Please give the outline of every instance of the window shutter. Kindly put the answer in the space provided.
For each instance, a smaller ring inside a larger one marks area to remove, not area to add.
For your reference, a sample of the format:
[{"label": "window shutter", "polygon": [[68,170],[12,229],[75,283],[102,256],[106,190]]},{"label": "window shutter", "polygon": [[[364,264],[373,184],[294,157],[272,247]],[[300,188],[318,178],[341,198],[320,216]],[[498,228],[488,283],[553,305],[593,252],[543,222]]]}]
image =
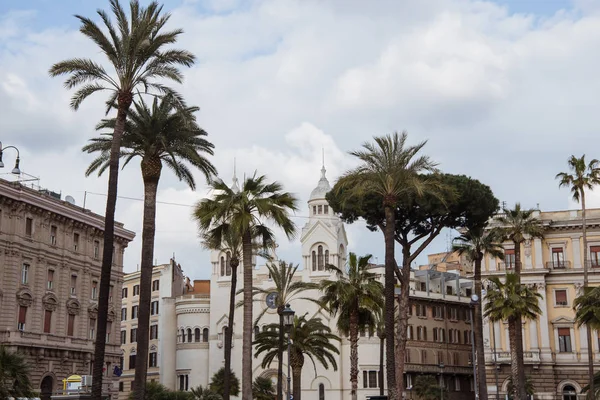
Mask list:
[{"label": "window shutter", "polygon": [[596,253],[600,252],[600,246],[590,246],[590,252],[592,253]]},{"label": "window shutter", "polygon": [[48,310],[45,310],[44,321],[44,333],[50,333],[51,326],[51,322],[52,312]]},{"label": "window shutter", "polygon": [[74,329],[75,315],[69,314],[68,318],[68,322],[67,335],[69,336],[73,336],[74,334]]},{"label": "window shutter", "polygon": [[567,303],[567,295],[566,290],[557,290],[556,289],[555,294],[556,303],[559,304]]},{"label": "window shutter", "polygon": [[18,322],[21,324],[25,324],[26,320],[27,307],[23,306],[20,306],[19,311],[19,318]]},{"label": "window shutter", "polygon": [[558,336],[570,336],[570,328],[558,328]]}]

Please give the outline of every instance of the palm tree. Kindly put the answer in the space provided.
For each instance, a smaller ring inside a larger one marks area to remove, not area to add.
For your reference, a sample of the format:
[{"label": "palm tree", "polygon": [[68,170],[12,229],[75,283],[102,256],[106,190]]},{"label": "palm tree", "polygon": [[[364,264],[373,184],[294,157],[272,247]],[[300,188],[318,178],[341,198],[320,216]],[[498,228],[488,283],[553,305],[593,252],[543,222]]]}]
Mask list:
[{"label": "palm tree", "polygon": [[15,398],[24,397],[32,397],[32,388],[29,377],[30,370],[23,356],[15,352],[9,352],[6,347],[0,345],[0,398],[5,399],[11,397]]},{"label": "palm tree", "polygon": [[[202,153],[213,155],[213,145],[204,138],[208,134],[196,124],[194,113],[199,110],[196,106],[182,109],[175,108],[172,96],[168,95],[159,100],[155,98],[151,108],[142,101],[135,103],[127,118],[121,145],[121,156],[124,160],[123,168],[135,157],[141,157],[141,173],[144,185],[144,199],[139,306],[137,343],[139,348],[137,352],[138,365],[135,370],[134,386],[136,391],[143,391],[147,373],[150,316],[156,217],[156,202],[158,186],[161,175],[163,163],[171,169],[179,179],[185,181],[191,189],[196,189],[196,183],[192,173],[186,163],[200,170],[208,182],[217,171]],[[109,167],[113,133],[104,133],[101,137],[92,139],[90,144],[83,147],[83,151],[89,153],[100,153],[86,171],[86,177],[95,172],[100,175]],[[97,125],[97,130],[109,129],[114,130],[116,119],[104,119]]]},{"label": "palm tree", "polygon": [[[525,376],[521,368],[522,362],[522,358],[517,351],[519,340],[522,342],[521,336],[517,334],[517,329],[521,329],[520,324],[515,323],[524,319],[532,320],[536,319],[541,312],[538,302],[543,297],[537,291],[521,284],[518,275],[513,273],[507,273],[505,277],[505,283],[501,282],[498,277],[491,277],[489,281],[493,284],[486,296],[486,302],[484,308],[484,316],[488,318],[493,322],[504,320],[508,320],[509,324],[509,339],[511,354],[511,373],[515,386],[515,397],[520,400],[525,400],[527,395]],[[523,387],[523,392],[518,385],[522,383]]]},{"label": "palm tree", "polygon": [[320,285],[323,295],[319,301],[331,312],[332,316],[338,316],[336,325],[339,333],[350,337],[350,366],[351,396],[352,400],[357,400],[358,380],[358,340],[359,330],[368,327],[372,331],[377,319],[375,312],[383,307],[383,286],[377,279],[377,275],[369,271],[371,254],[358,258],[355,253],[349,252],[348,267],[344,271],[332,265],[327,265],[328,270],[333,271],[336,276],[336,280],[323,280]]},{"label": "palm tree", "polygon": [[[443,389],[437,381],[435,377],[431,375],[420,375],[416,377],[415,382],[413,386],[413,390],[420,400],[438,400],[441,396],[441,392]],[[486,397],[481,399],[487,399]]]},{"label": "palm tree", "polygon": [[261,246],[268,247],[273,241],[274,233],[263,222],[269,222],[282,229],[290,240],[294,237],[296,230],[295,224],[291,221],[289,213],[298,209],[297,200],[292,194],[282,191],[282,185],[276,182],[266,184],[266,177],[254,175],[244,180],[241,190],[235,190],[229,187],[221,180],[214,180],[211,185],[214,193],[213,199],[206,198],[197,203],[192,214],[198,223],[201,232],[207,232],[225,223],[229,223],[231,227],[242,239],[243,275],[243,329],[242,368],[242,399],[252,399],[252,350],[253,318],[252,302],[253,290],[252,286],[253,272],[252,258],[253,252],[253,241],[256,237]]},{"label": "palm tree", "polygon": [[[600,331],[600,287],[591,288],[587,286],[582,289],[584,290],[583,294],[577,297],[574,302],[574,308],[576,312],[576,320],[580,328],[583,324],[587,327],[588,335],[593,330]],[[598,384],[598,374],[595,374],[588,384],[588,396],[593,399],[595,399],[594,394],[597,394],[600,390],[597,386]],[[589,347],[589,353],[592,353],[591,347]],[[593,363],[592,365],[592,373],[593,371]]]},{"label": "palm tree", "polygon": [[[106,337],[106,331],[114,238],[114,217],[116,206],[119,163],[121,141],[125,128],[126,118],[133,100],[133,93],[142,86],[147,93],[150,88],[161,94],[171,93],[181,102],[179,95],[156,79],[168,79],[181,84],[183,77],[177,66],[192,66],[195,59],[194,55],[184,50],[164,49],[175,42],[183,31],[179,29],[165,32],[163,28],[171,16],[162,12],[162,7],[155,0],[146,7],[141,7],[138,0],[130,0],[130,14],[129,18],[118,0],[109,0],[116,22],[116,26],[111,19],[109,14],[102,10],[97,11],[104,25],[104,30],[92,20],[80,15],[75,16],[81,23],[80,32],[94,42],[108,59],[108,69],[101,64],[90,59],[76,58],[65,60],[54,64],[49,71],[52,77],[67,75],[65,86],[69,89],[78,87],[71,100],[70,106],[76,111],[86,98],[97,92],[108,90],[112,92],[107,102],[107,114],[116,103],[117,111],[110,152],[108,185],[103,237],[102,265],[98,306],[98,323],[94,355],[92,399],[101,400]],[[138,400],[143,400],[143,391],[139,391]]]},{"label": "palm tree", "polygon": [[[597,388],[595,393],[596,397],[592,397],[592,399],[595,399],[600,398],[600,372],[596,372],[594,378],[594,386]],[[582,388],[582,393],[592,393],[590,390],[591,386],[590,384],[589,384]]]},{"label": "palm tree", "polygon": [[253,384],[253,400],[271,400],[275,397],[275,393],[272,380],[268,378],[259,376],[255,380]]},{"label": "palm tree", "polygon": [[[512,242],[514,246],[514,269],[516,278],[520,284],[521,264],[521,245],[529,238],[539,238],[543,237],[543,228],[535,215],[536,210],[532,209],[522,209],[520,204],[517,202],[514,209],[503,208],[503,213],[495,218],[495,222],[497,226],[494,230],[494,234],[499,236],[499,240],[507,240]],[[509,322],[517,325],[515,329],[517,337],[515,347],[517,367],[518,376],[513,376],[515,384],[521,399],[526,397],[525,376],[525,369],[523,355],[522,321],[518,317]],[[511,345],[511,352],[513,348]]]},{"label": "palm tree", "polygon": [[[567,187],[571,189],[573,200],[581,203],[582,215],[582,232],[584,252],[584,291],[588,286],[588,251],[587,238],[586,215],[585,190],[593,190],[593,187],[600,184],[600,161],[596,159],[592,159],[589,163],[586,163],[584,154],[579,159],[572,155],[567,162],[571,173],[563,172],[556,174],[556,179],[559,179],[559,187]],[[588,326],[587,330],[588,362],[588,377],[590,384],[590,396],[595,393],[594,380],[594,360],[591,330]]]},{"label": "palm tree", "polygon": [[[339,337],[332,333],[330,328],[322,322],[320,318],[307,319],[306,314],[300,317],[296,316],[290,330],[289,336],[291,337],[290,350],[290,365],[292,370],[293,384],[293,399],[301,400],[301,375],[306,355],[312,362],[316,372],[316,360],[327,369],[332,365],[333,369],[337,371],[337,365],[334,354],[339,354],[338,347],[331,341],[340,341]],[[254,343],[256,347],[255,357],[258,357],[261,353],[265,353],[262,363],[262,368],[267,368],[279,353],[279,324],[270,324],[267,329],[257,335]],[[287,346],[288,337],[283,345]]]},{"label": "palm tree", "polygon": [[[466,256],[467,260],[474,264],[474,275],[475,293],[480,300],[482,298],[481,267],[484,254],[488,254],[495,258],[503,258],[503,248],[501,242],[493,230],[486,232],[485,227],[480,228],[468,228],[458,237],[454,238],[453,251],[462,256]],[[480,399],[488,399],[485,366],[485,357],[483,341],[483,330],[481,306],[481,300],[474,306],[474,317],[473,326],[475,334],[475,342],[477,353],[477,366],[479,393]]]},{"label": "palm tree", "polygon": [[[277,386],[277,400],[283,399],[283,360],[284,338],[284,324],[283,311],[286,305],[290,304],[294,300],[303,300],[318,303],[314,298],[306,297],[297,297],[306,290],[318,289],[318,285],[313,283],[298,281],[294,279],[298,266],[281,261],[277,264],[273,263],[266,265],[275,288],[263,289],[254,287],[254,297],[262,300],[263,296],[276,292],[275,302],[279,319],[279,344]],[[269,308],[264,307],[256,319],[255,324],[257,324]]]},{"label": "palm tree", "polygon": [[386,332],[385,329],[385,322],[384,318],[385,314],[385,310],[381,306],[376,312],[376,332],[378,337],[380,341],[379,358],[379,368],[378,381],[380,396],[384,396],[384,375],[385,347]]},{"label": "palm tree", "polygon": [[[434,171],[436,165],[426,156],[418,154],[426,144],[425,141],[413,146],[406,145],[407,133],[374,137],[374,143],[363,143],[363,150],[349,152],[363,163],[358,167],[345,173],[339,180],[337,186],[339,190],[347,190],[349,196],[367,193],[374,193],[381,196],[385,213],[385,223],[383,229],[385,244],[385,323],[387,340],[386,345],[386,372],[389,400],[397,400],[404,390],[403,385],[405,341],[400,343],[399,349],[400,357],[396,357],[394,335],[394,299],[396,263],[395,256],[395,208],[403,197],[413,194],[421,195],[428,190],[428,184],[420,174]],[[406,296],[404,305],[407,306],[410,271],[403,271],[401,285],[402,291]],[[406,307],[401,307],[399,330],[406,329],[408,322]]]}]

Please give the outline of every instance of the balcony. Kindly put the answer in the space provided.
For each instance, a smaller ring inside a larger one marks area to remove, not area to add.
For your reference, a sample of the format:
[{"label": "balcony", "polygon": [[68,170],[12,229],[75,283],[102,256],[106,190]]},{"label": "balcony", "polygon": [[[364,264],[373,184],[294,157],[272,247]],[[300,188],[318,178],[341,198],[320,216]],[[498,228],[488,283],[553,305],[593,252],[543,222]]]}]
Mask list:
[{"label": "balcony", "polygon": [[514,272],[515,264],[513,263],[498,262],[498,269],[499,271],[503,271]]},{"label": "balcony", "polygon": [[595,271],[600,271],[600,261],[598,260],[589,260],[591,261],[587,261],[587,267]]},{"label": "balcony", "polygon": [[546,268],[552,270],[561,270],[572,269],[572,265],[570,261],[550,261],[546,262]]},{"label": "balcony", "polygon": [[[540,350],[534,350],[532,351],[524,351],[524,360],[526,364],[536,364],[541,362],[540,357]],[[498,364],[510,364],[511,360],[511,356],[510,352],[506,351],[497,351],[496,354]],[[486,364],[493,364],[495,360],[493,351],[489,352],[487,350],[485,356]]]}]

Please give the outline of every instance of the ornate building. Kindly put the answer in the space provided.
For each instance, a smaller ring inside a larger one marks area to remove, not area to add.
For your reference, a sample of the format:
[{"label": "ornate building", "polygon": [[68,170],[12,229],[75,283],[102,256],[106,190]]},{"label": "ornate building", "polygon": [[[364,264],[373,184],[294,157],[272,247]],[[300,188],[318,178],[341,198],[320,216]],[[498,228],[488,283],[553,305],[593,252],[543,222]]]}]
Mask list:
[{"label": "ornate building", "polygon": [[[62,380],[71,374],[83,375],[91,373],[94,350],[103,238],[104,218],[60,199],[60,195],[51,192],[29,189],[19,184],[0,180],[0,344],[24,354],[31,369],[31,379],[35,389],[40,390],[42,398],[49,398],[50,393],[62,388]],[[120,353],[118,335],[117,313],[120,308],[124,249],[134,237],[134,233],[125,229],[121,223],[115,223],[115,240],[106,354],[105,358],[107,377],[112,377],[112,367],[119,362]],[[117,391],[109,384],[109,391]],[[110,384],[112,378],[106,378]]]}]

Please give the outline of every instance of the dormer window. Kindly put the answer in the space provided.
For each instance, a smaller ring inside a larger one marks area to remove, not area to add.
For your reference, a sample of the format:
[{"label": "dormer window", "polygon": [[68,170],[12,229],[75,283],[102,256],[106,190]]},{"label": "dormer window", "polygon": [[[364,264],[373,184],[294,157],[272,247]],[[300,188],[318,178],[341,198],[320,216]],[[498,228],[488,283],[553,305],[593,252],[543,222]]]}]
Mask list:
[{"label": "dormer window", "polygon": [[322,205],[318,205],[318,213],[319,215],[322,214]]}]

